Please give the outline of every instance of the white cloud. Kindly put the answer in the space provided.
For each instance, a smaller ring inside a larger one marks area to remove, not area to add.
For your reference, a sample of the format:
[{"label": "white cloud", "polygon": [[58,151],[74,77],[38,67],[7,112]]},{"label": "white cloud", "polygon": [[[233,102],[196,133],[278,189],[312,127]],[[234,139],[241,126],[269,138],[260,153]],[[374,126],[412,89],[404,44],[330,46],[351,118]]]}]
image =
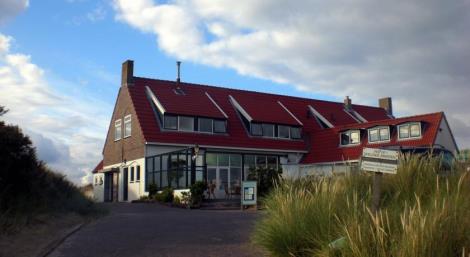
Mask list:
[{"label": "white cloud", "polygon": [[107,127],[108,116],[101,114],[101,110],[113,108],[108,104],[71,92],[57,92],[56,88],[60,88],[61,85],[52,86],[46,78],[46,74],[44,70],[32,62],[31,57],[20,53],[12,53],[10,47],[13,39],[0,33],[0,104],[10,110],[3,118],[9,123],[18,124],[31,138],[38,152],[38,157],[46,162],[52,168],[67,175],[69,179],[76,183],[88,182],[90,178],[90,172],[101,158],[101,152],[104,140],[103,136]]},{"label": "white cloud", "polygon": [[0,3],[0,24],[2,24],[11,18],[15,17],[17,14],[26,9],[29,5],[29,0],[1,0]]},{"label": "white cloud", "polygon": [[180,0],[160,5],[151,0],[113,0],[117,19],[147,33],[155,34],[161,49],[177,58],[213,66],[229,67],[243,74],[295,85],[298,90],[308,91],[332,95],[341,98],[349,94],[356,103],[375,104],[378,97],[393,96],[396,113],[404,115],[438,111],[445,111],[461,147],[470,147],[470,114],[466,108],[470,91],[470,25],[470,2],[465,0],[448,2],[436,1],[397,1],[387,2],[370,0],[350,1],[279,1]]}]

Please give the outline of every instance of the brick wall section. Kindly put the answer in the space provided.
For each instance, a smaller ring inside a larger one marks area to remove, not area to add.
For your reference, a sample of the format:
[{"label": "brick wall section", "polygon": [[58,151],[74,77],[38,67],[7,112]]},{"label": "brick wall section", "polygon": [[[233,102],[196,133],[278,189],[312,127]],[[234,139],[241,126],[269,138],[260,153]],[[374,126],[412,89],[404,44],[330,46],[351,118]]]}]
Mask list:
[{"label": "brick wall section", "polygon": [[[103,166],[106,166],[123,162],[123,160],[132,160],[145,157],[144,156],[145,141],[142,132],[129,92],[127,85],[123,85],[120,89],[113,113],[113,114],[108,131],[103,153]],[[126,138],[122,138],[118,141],[114,141],[115,136],[114,135],[115,130],[114,127],[115,122],[118,118],[122,120],[122,137],[124,133],[124,117],[129,114],[131,114],[132,123],[131,124],[131,136]],[[131,83],[129,87],[133,86]]]}]

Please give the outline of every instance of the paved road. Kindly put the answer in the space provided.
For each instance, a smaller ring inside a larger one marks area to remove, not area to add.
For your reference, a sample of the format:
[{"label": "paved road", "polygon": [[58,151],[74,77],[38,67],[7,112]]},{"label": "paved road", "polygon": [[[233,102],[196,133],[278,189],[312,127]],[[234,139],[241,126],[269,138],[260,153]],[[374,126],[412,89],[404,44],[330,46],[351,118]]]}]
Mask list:
[{"label": "paved road", "polygon": [[53,257],[76,257],[80,256],[93,257],[100,257],[113,256],[119,257],[176,256],[221,256],[225,257],[234,256],[262,256],[249,242],[254,222],[259,214],[252,212],[231,211],[187,210],[167,207],[156,204],[132,204],[120,203],[118,204],[109,204],[111,211],[109,215],[85,226],[66,240],[53,252],[48,256]]}]

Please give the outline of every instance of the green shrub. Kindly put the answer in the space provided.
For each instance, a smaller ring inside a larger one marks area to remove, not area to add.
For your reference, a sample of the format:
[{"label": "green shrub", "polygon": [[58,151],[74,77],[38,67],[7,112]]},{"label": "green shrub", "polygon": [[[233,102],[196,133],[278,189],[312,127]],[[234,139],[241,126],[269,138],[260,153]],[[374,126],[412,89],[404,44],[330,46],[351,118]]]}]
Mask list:
[{"label": "green shrub", "polygon": [[152,197],[156,195],[158,191],[158,188],[156,184],[154,183],[152,183],[148,185],[149,198],[150,197]]},{"label": "green shrub", "polygon": [[[370,211],[372,174],[364,173],[342,177],[301,179],[297,180],[283,180],[265,199],[267,214],[257,223],[254,238],[257,243],[263,247],[273,256],[325,256],[386,257],[451,256],[467,256],[470,248],[470,202],[467,198],[470,194],[470,173],[463,170],[455,170],[447,176],[439,176],[440,158],[428,156],[419,158],[415,156],[402,156],[397,175],[383,175],[382,209],[375,214]],[[342,246],[332,249],[331,242],[344,237]]]},{"label": "green shrub", "polygon": [[191,205],[194,206],[198,206],[202,201],[204,197],[204,192],[207,188],[207,187],[206,183],[202,181],[197,181],[199,182],[195,182],[190,188],[190,193]]},{"label": "green shrub", "polygon": [[173,204],[177,205],[181,205],[182,203],[181,199],[179,198],[181,197],[176,196],[172,198],[174,199],[172,200]]},{"label": "green shrub", "polygon": [[268,168],[262,168],[258,167],[256,168],[250,168],[248,175],[248,180],[250,180],[257,181],[257,185],[258,195],[260,196],[264,196],[268,194],[269,192],[279,180],[282,170],[278,169]]},{"label": "green shrub", "polygon": [[160,202],[169,203],[173,202],[173,189],[168,187],[166,188],[165,188],[160,192],[156,194],[155,193],[154,199]]}]

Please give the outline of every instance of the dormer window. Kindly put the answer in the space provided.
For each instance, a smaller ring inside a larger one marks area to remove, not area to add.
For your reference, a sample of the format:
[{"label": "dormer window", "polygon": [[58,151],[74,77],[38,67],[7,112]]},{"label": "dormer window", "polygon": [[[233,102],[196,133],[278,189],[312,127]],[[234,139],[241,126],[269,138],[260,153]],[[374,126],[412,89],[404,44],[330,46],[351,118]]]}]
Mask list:
[{"label": "dormer window", "polygon": [[399,139],[407,139],[420,138],[421,136],[421,123],[417,122],[410,122],[412,123],[407,123],[399,125],[398,127],[399,135]]},{"label": "dormer window", "polygon": [[381,142],[385,142],[390,141],[390,128],[388,127],[376,127],[368,130],[368,134],[369,142],[372,143]]},{"label": "dormer window", "polygon": [[123,120],[119,119],[115,121],[115,128],[114,132],[115,132],[114,134],[115,138],[114,140],[116,141],[121,139],[122,133],[122,121]]},{"label": "dormer window", "polygon": [[289,126],[279,125],[278,126],[278,137],[281,138],[289,138],[290,136],[290,128]]},{"label": "dormer window", "polygon": [[163,127],[165,130],[169,130],[189,132],[197,132],[214,134],[218,134],[227,133],[227,124],[226,120],[202,117],[182,116],[165,114],[163,117],[164,122]]},{"label": "dormer window", "polygon": [[274,125],[272,124],[262,124],[263,136],[266,137],[274,137]]},{"label": "dormer window", "polygon": [[214,120],[214,133],[226,133],[226,122],[223,120]]},{"label": "dormer window", "polygon": [[301,137],[301,129],[298,127],[291,127],[290,130],[290,134],[292,139],[300,139]]},{"label": "dormer window", "polygon": [[342,132],[340,136],[340,144],[343,146],[353,145],[357,145],[360,144],[360,131],[358,130],[351,130],[343,132]]},{"label": "dormer window", "polygon": [[169,115],[164,115],[164,128],[166,129],[173,130],[177,130],[178,128],[178,118],[177,116]]},{"label": "dormer window", "polygon": [[212,133],[213,131],[213,120],[208,118],[199,118],[199,131],[201,132],[205,132]]},{"label": "dormer window", "polygon": [[251,134],[254,136],[262,136],[262,134],[263,136],[262,125],[258,123],[251,123]]},{"label": "dormer window", "polygon": [[131,115],[127,115],[126,117],[125,115],[124,122],[124,138],[132,136],[131,135]]},{"label": "dormer window", "polygon": [[184,131],[194,131],[194,118],[192,117],[183,116],[179,116],[179,130]]}]

